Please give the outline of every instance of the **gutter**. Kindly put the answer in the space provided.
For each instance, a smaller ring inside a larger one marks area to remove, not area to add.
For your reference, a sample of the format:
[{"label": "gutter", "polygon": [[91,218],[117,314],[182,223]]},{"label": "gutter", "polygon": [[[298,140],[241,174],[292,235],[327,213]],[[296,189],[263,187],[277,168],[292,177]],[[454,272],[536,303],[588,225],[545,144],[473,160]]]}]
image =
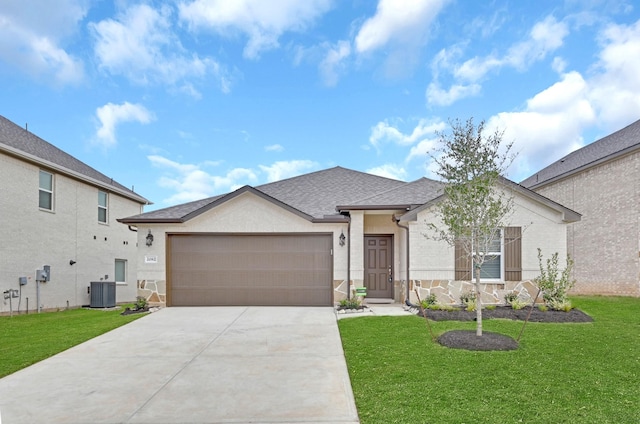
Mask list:
[{"label": "gutter", "polygon": [[398,227],[404,229],[406,232],[406,284],[405,303],[409,302],[410,296],[410,291],[409,287],[410,277],[409,273],[410,271],[410,250],[409,227],[404,225],[399,224],[400,221],[401,220],[394,215],[392,215],[392,219]]}]

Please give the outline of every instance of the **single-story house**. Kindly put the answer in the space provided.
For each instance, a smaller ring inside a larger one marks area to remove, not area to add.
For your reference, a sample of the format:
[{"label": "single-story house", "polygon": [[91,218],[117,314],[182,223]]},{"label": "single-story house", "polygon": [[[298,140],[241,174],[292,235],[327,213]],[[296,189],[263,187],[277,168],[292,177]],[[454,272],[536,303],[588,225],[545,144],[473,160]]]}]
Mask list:
[{"label": "single-story house", "polygon": [[[148,200],[20,126],[0,115],[0,290],[4,295],[0,302],[0,313],[22,312],[82,306],[91,304],[90,290],[91,282],[108,282],[115,292],[109,292],[109,301],[124,302],[136,300],[137,235],[116,221],[120,218],[141,213]],[[37,283],[36,271],[45,271],[45,264],[49,267],[47,279]]]},{"label": "single-story house", "polygon": [[633,123],[562,158],[524,180],[522,185],[544,196],[559,202],[582,213],[582,220],[569,227],[567,244],[569,253],[575,262],[574,273],[576,284],[572,292],[579,294],[623,295],[640,296],[640,120]]},{"label": "single-story house", "polygon": [[[230,193],[125,218],[118,221],[137,228],[139,251],[137,267],[139,293],[153,303],[171,306],[200,305],[331,305],[349,296],[354,287],[367,287],[367,299],[415,300],[414,289],[418,289],[423,297],[435,292],[440,302],[459,303],[459,294],[470,289],[471,264],[455,248],[429,237],[428,224],[434,221],[434,205],[442,194],[442,183],[426,178],[405,182],[338,167],[328,169],[254,187],[246,186]],[[514,290],[525,296],[535,292],[531,280],[539,274],[537,247],[547,254],[555,252],[566,255],[567,225],[580,220],[580,214],[512,182],[504,179],[504,188],[513,192],[515,205],[510,224],[502,232],[501,243],[494,255],[499,259],[485,279],[483,301],[501,303],[505,293]]]}]

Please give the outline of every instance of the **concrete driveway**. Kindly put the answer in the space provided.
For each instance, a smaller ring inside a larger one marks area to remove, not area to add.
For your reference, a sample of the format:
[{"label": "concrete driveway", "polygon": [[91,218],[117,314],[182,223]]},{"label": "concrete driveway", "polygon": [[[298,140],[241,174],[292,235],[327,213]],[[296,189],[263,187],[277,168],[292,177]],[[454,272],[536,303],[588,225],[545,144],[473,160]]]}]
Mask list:
[{"label": "concrete driveway", "polygon": [[34,423],[358,423],[358,418],[333,309],[308,307],[215,307],[183,308],[163,309],[11,375],[0,380],[0,417],[3,424]]}]

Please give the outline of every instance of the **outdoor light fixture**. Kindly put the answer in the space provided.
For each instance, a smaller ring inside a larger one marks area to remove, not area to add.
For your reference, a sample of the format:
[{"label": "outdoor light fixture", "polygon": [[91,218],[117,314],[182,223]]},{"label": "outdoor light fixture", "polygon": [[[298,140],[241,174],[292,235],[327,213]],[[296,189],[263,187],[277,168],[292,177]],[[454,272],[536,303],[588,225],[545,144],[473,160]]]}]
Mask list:
[{"label": "outdoor light fixture", "polygon": [[344,231],[341,231],[341,235],[339,237],[339,244],[340,246],[344,246],[345,244],[345,240],[346,238],[343,232]]},{"label": "outdoor light fixture", "polygon": [[146,237],[146,245],[148,246],[152,246],[153,240],[154,240],[154,236],[152,234],[150,228]]}]

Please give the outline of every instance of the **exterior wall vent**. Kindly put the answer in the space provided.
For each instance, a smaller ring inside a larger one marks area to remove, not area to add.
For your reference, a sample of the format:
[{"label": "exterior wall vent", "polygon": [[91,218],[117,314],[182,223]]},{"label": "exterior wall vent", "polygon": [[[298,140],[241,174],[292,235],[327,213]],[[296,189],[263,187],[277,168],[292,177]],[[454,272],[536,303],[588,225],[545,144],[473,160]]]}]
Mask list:
[{"label": "exterior wall vent", "polygon": [[116,306],[116,282],[97,281],[99,282],[91,282],[90,308],[107,308]]}]

